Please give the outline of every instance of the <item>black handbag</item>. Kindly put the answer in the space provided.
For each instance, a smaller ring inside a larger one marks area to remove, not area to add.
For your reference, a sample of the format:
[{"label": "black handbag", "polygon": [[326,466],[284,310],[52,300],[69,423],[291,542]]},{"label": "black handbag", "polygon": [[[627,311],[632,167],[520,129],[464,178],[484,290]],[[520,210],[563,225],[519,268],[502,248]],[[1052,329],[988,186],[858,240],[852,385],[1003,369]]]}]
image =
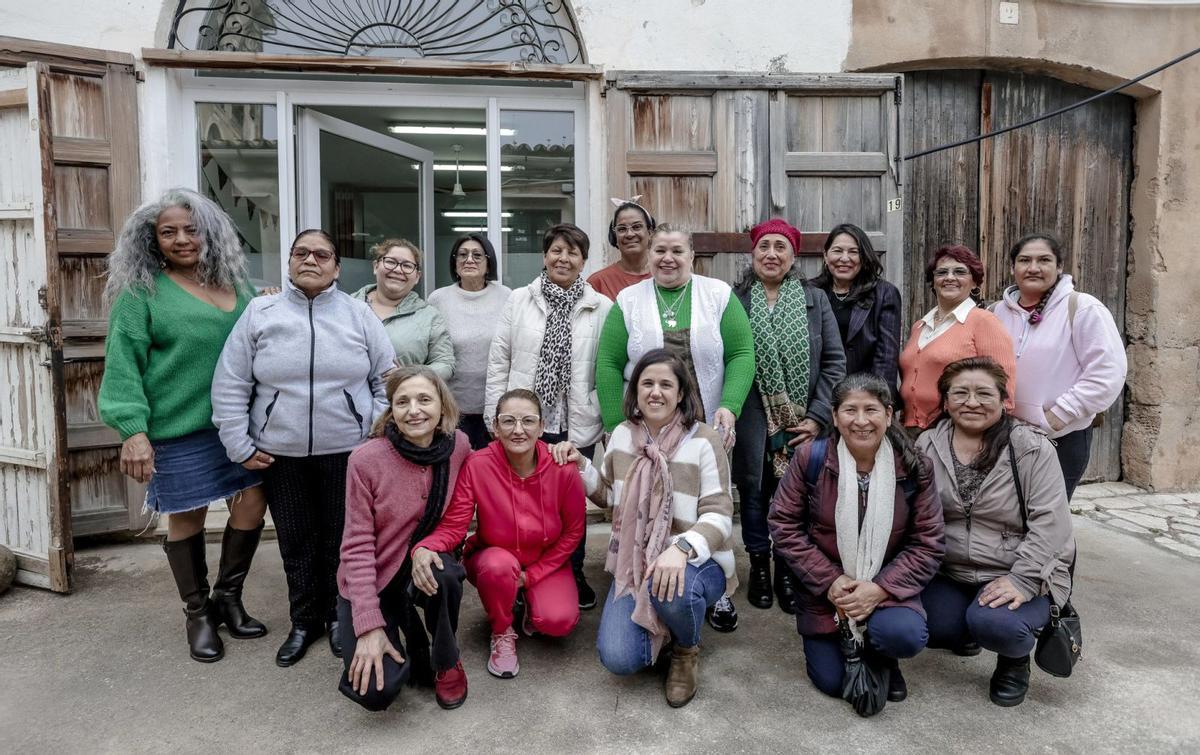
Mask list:
[{"label": "black handbag", "polygon": [[[1057,605],[1051,596],[1050,621],[1036,632],[1037,640],[1033,661],[1046,673],[1063,678],[1070,676],[1076,663],[1082,658],[1082,636],[1081,619],[1068,598],[1061,606]],[[1023,529],[1028,533],[1028,515],[1025,497],[1018,474],[1015,453],[1010,442],[1008,447],[1010,462],[1020,509]],[[1075,567],[1074,557],[1068,569],[1073,583]]]},{"label": "black handbag", "polygon": [[841,618],[838,623],[841,637],[840,643],[844,661],[844,670],[842,696],[861,717],[869,717],[878,713],[886,706],[888,689],[890,682],[890,668],[886,665],[853,636],[847,619]]}]

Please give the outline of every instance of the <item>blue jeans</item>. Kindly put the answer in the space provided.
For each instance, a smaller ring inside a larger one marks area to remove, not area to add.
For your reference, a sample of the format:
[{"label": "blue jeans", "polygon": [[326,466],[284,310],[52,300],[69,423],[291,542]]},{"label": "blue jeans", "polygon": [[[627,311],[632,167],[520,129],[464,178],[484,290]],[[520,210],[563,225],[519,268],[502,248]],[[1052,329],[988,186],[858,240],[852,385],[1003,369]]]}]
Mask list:
[{"label": "blue jeans", "polygon": [[[675,642],[682,647],[698,646],[706,610],[720,599],[726,588],[726,577],[720,565],[710,559],[698,567],[688,564],[685,571],[683,596],[662,602],[651,594],[651,601],[660,619],[668,627]],[[634,596],[630,594],[615,598],[615,581],[609,591],[601,617],[597,646],[602,665],[611,672],[622,675],[632,674],[653,664],[652,644],[649,632],[631,619],[635,604]],[[647,589],[652,588],[648,579]]]},{"label": "blue jeans", "polygon": [[[915,657],[925,646],[929,635],[925,619],[915,610],[905,607],[891,607],[876,609],[867,620],[866,642],[875,653],[891,660]],[[827,695],[841,698],[845,664],[838,633],[803,636],[803,643],[807,674],[817,688]]]},{"label": "blue jeans", "polygon": [[920,595],[928,617],[930,639],[929,646],[937,648],[957,648],[973,638],[983,648],[1011,658],[1021,658],[1031,653],[1036,642],[1034,632],[1049,621],[1050,600],[1045,596],[1039,596],[1011,611],[1007,605],[994,608],[978,605],[978,595],[986,584],[972,584],[959,582],[938,573]]},{"label": "blue jeans", "polygon": [[747,553],[756,554],[766,554],[772,551],[767,518],[771,501],[780,480],[775,476],[770,457],[764,456],[761,483],[758,487],[743,483],[737,485],[739,496],[739,507],[743,540]]}]

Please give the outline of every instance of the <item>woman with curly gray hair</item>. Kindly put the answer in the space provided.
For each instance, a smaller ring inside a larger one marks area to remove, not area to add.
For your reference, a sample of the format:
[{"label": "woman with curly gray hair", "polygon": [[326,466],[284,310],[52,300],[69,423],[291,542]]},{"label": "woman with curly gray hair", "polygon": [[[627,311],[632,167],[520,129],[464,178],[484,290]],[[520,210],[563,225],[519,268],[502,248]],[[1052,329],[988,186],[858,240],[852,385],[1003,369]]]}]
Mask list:
[{"label": "woman with curly gray hair", "polygon": [[[174,189],[138,208],[126,222],[109,261],[105,297],[111,308],[99,408],[103,421],[118,431],[122,439],[120,471],[148,487],[144,506],[168,517],[168,533],[163,545],[184,606],[191,658],[205,663],[222,659],[224,650],[217,629],[223,622],[233,638],[264,637],[267,627],[247,614],[241,600],[242,588],[261,536],[265,506],[258,472],[229,461],[212,420],[211,387],[213,373],[227,336],[255,293],[248,283],[245,257],[230,219],[214,202],[188,189]],[[229,499],[230,517],[224,533],[219,570],[211,595],[207,579],[204,526],[208,503],[221,498]]]}]

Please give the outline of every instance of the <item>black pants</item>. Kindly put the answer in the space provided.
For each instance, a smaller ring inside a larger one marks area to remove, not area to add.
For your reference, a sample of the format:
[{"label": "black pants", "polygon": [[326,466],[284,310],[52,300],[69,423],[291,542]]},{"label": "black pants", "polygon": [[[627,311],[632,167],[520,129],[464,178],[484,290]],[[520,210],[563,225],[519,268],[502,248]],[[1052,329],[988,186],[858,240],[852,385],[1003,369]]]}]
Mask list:
[{"label": "black pants", "polygon": [[1068,500],[1070,500],[1076,487],[1083,475],[1089,462],[1093,428],[1089,427],[1072,432],[1055,439],[1057,454],[1064,478]]},{"label": "black pants", "polygon": [[[408,597],[409,580],[393,579],[379,595],[380,608],[386,622],[384,629],[389,640],[405,660],[400,664],[385,654],[383,662],[384,689],[378,690],[374,671],[370,672],[367,694],[360,695],[350,686],[349,671],[358,641],[353,625],[351,604],[345,598],[337,597],[337,610],[344,665],[338,689],[346,696],[368,710],[379,711],[386,710],[399,694],[402,686],[412,678],[421,683],[432,684],[432,671],[444,671],[454,667],[459,661],[459,651],[456,636],[465,570],[451,553],[440,553],[444,569],[432,569],[439,588],[432,597],[412,588],[413,599]],[[409,626],[406,614],[410,605],[423,608],[425,628],[432,637],[432,642],[418,626],[413,628],[421,636],[408,636]],[[404,643],[399,636],[402,631],[406,633]]]},{"label": "black pants", "polygon": [[264,491],[275,528],[288,586],[291,620],[293,624],[317,624],[335,619],[336,580],[345,512],[346,474],[349,452],[305,457],[275,457],[275,461],[263,471]]},{"label": "black pants", "polygon": [[[572,569],[577,573],[581,572],[584,564],[586,549],[586,538],[587,532],[585,523],[584,531],[579,543],[571,556]],[[551,446],[569,439],[567,432],[553,433],[542,433],[540,439]],[[580,453],[591,460],[594,454],[595,443],[587,446],[579,448]]]},{"label": "black pants", "polygon": [[479,450],[487,446],[492,439],[486,428],[485,422],[482,414],[462,414],[457,427],[466,434],[473,450]]}]

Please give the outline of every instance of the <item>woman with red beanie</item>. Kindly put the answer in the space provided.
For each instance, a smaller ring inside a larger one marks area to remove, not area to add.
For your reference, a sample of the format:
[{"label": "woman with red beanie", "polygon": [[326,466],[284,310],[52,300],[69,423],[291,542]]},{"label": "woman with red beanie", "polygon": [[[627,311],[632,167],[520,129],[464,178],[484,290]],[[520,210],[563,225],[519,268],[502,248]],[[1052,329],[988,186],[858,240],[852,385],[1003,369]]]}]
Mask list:
[{"label": "woman with red beanie", "polygon": [[769,609],[776,598],[782,611],[795,613],[792,572],[780,557],[774,557],[775,574],[772,581],[772,542],[768,531],[767,514],[773,494],[795,448],[830,427],[833,388],[845,375],[846,360],[836,319],[825,293],[805,282],[795,261],[801,244],[801,233],[785,220],[776,218],[760,223],[751,230],[751,263],[734,285],[734,292],[748,313],[754,344],[755,367],[754,381],[736,426],[738,441],[734,448],[732,468],[740,499],[742,537],[751,561],[748,601],[757,608]]},{"label": "woman with red beanie", "polygon": [[542,407],[536,393],[523,389],[512,389],[498,400],[494,425],[499,439],[470,456],[459,475],[451,504],[436,529],[415,545],[412,553],[414,582],[420,590],[435,580],[432,568],[439,552],[451,551],[463,540],[473,516],[477,516],[477,531],[466,541],[463,558],[468,580],[475,584],[492,628],[488,671],[499,678],[514,678],[519,671],[514,626],[514,606],[520,590],[524,592],[523,632],[559,637],[569,634],[579,620],[578,594],[569,558],[584,535],[585,522],[584,486],[575,468],[556,464],[546,444],[539,439],[543,432]]}]

